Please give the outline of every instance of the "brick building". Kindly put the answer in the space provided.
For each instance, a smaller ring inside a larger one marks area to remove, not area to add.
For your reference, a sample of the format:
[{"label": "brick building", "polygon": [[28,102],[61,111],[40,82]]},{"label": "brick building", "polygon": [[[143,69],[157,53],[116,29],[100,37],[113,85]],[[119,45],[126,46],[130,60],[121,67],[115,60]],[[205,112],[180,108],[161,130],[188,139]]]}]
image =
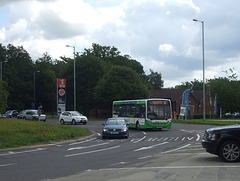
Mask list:
[{"label": "brick building", "polygon": [[[151,91],[150,98],[166,98],[171,100],[172,104],[172,109],[174,113],[178,116],[180,112],[180,108],[182,104],[182,96],[185,89],[163,89],[161,90],[155,90]],[[195,90],[190,92],[189,101],[189,105],[191,106],[192,110],[192,114],[202,114],[203,112],[203,99],[202,90]],[[97,106],[89,112],[89,117],[102,118],[111,117],[112,115],[112,106],[106,107]],[[205,110],[206,114],[210,114],[213,113],[214,109],[214,100],[210,100],[209,92],[206,92],[205,99]]]},{"label": "brick building", "polygon": [[[175,115],[179,115],[180,111],[180,108],[182,104],[182,100],[183,92],[186,90],[184,89],[163,89],[161,90],[153,90],[151,93],[150,98],[166,98],[171,100],[172,104],[172,108]],[[202,90],[192,90],[190,93],[189,100],[189,104],[192,108],[192,114],[202,114],[203,112],[203,97]],[[205,97],[205,110],[206,114],[209,114],[213,113],[214,109],[214,100],[211,100],[210,95],[209,97],[209,92],[206,92]]]}]

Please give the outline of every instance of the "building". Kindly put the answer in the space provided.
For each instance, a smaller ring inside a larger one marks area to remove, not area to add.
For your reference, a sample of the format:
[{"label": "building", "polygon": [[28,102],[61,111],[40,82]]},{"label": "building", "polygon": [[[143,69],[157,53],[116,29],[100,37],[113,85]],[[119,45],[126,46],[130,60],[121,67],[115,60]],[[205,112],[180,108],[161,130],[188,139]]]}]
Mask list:
[{"label": "building", "polygon": [[[174,113],[174,115],[178,117],[180,113],[180,109],[182,104],[182,100],[183,92],[187,89],[163,89],[159,90],[155,90],[151,91],[150,96],[150,98],[166,98],[171,100],[172,104],[172,109]],[[192,90],[190,93],[189,100],[189,104],[191,107],[191,114],[203,114],[203,97],[202,90]],[[89,117],[102,118],[111,117],[112,115],[112,109],[111,104],[109,107],[105,106],[106,107],[97,106],[89,112]],[[206,92],[205,99],[205,113],[208,114],[212,114],[214,111],[214,100],[211,100],[210,95],[209,97],[209,92]]]},{"label": "building", "polygon": [[[172,107],[173,111],[177,117],[180,113],[180,109],[182,104],[182,98],[183,94],[186,89],[162,89],[160,90],[153,90],[151,93],[150,98],[165,98],[170,99],[172,103]],[[192,114],[202,114],[203,112],[203,95],[202,90],[193,90],[190,92],[189,101],[189,105],[191,106],[192,110]],[[214,101],[212,100],[211,99],[209,92],[206,92],[205,97],[205,113],[208,114],[212,114],[214,110]]]}]

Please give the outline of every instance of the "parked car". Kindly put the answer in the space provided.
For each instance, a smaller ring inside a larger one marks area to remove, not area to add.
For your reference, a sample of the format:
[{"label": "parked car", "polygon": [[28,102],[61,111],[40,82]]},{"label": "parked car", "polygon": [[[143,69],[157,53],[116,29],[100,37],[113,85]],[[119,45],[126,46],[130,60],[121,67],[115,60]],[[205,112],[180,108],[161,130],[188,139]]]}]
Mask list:
[{"label": "parked car", "polygon": [[17,117],[18,113],[18,111],[16,110],[9,110],[5,112],[5,116],[8,118],[10,118]]},{"label": "parked car", "polygon": [[123,118],[108,118],[105,124],[103,124],[104,128],[103,126],[102,133],[102,137],[103,139],[113,137],[121,137],[128,138],[129,136],[128,125],[127,121]]},{"label": "parked car", "polygon": [[46,122],[46,115],[45,114],[41,114],[40,116],[40,120],[38,114],[38,110],[26,110],[23,116],[23,119],[28,120],[38,120],[38,118],[41,122],[42,121]]},{"label": "parked car", "polygon": [[6,116],[0,113],[0,118],[6,118]]},{"label": "parked car", "polygon": [[18,119],[23,119],[24,115],[26,111],[27,110],[22,110],[22,112],[21,110],[17,116]]},{"label": "parked car", "polygon": [[87,117],[76,111],[64,111],[66,112],[62,112],[59,117],[59,121],[61,124],[70,123],[74,125],[78,123],[86,124],[88,121]]},{"label": "parked car", "polygon": [[208,152],[212,154],[218,155],[219,157],[225,161],[229,162],[233,162],[240,161],[240,125],[236,124],[236,125],[223,126],[207,129],[204,134],[203,140],[202,141],[202,145],[206,150]]}]

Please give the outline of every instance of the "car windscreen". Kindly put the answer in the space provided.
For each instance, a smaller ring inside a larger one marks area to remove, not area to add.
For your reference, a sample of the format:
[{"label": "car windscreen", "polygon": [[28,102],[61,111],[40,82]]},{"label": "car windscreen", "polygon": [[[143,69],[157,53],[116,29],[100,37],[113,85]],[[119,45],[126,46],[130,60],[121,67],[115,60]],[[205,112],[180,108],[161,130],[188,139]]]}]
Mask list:
[{"label": "car windscreen", "polygon": [[107,120],[106,125],[124,125],[127,123],[123,120]]}]

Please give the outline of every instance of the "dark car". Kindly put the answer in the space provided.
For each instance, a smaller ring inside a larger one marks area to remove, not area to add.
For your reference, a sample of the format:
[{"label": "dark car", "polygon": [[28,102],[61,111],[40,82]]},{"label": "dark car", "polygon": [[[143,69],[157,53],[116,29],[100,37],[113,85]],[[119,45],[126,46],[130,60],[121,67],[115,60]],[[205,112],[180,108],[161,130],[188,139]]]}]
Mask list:
[{"label": "dark car", "polygon": [[5,115],[8,119],[9,118],[17,117],[18,113],[18,111],[16,110],[8,110],[9,111],[6,111]]},{"label": "dark car", "polygon": [[129,136],[128,125],[127,121],[123,118],[108,118],[105,124],[104,125],[103,123],[104,127],[102,130],[102,137],[103,139],[107,138],[116,137],[121,137],[128,138]]},{"label": "dark car", "polygon": [[212,154],[218,155],[219,157],[225,161],[229,162],[233,162],[240,161],[240,125],[236,123],[236,125],[223,126],[207,129],[204,134],[204,137],[202,141],[202,145],[206,150],[208,152]]}]

